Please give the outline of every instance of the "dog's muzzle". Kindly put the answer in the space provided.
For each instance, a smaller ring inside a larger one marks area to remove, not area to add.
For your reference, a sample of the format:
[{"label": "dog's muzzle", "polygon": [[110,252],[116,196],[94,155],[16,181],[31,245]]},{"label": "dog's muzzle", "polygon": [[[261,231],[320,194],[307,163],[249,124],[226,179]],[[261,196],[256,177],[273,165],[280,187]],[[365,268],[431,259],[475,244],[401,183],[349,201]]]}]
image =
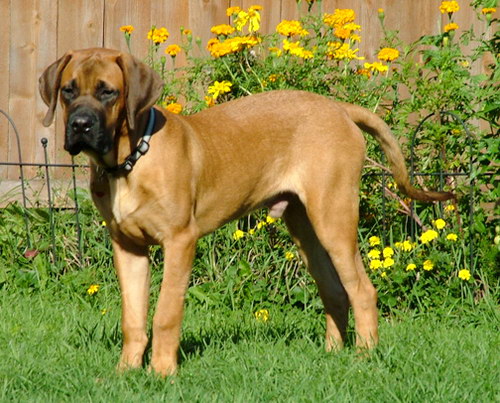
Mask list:
[{"label": "dog's muzzle", "polygon": [[85,106],[81,106],[70,112],[66,126],[64,149],[72,155],[76,155],[83,151],[92,151],[100,155],[104,155],[110,151],[112,147],[112,139],[105,132],[105,117],[101,114],[93,109]]}]

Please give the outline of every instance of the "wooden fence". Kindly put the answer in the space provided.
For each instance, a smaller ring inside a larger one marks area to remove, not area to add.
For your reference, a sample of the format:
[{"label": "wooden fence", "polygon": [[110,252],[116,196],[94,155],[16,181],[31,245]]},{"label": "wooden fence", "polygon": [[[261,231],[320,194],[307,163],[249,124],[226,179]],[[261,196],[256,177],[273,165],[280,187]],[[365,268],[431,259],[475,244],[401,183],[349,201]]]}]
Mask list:
[{"label": "wooden fence", "polygon": [[[45,156],[39,141],[45,137],[49,142],[49,160],[53,163],[69,163],[69,156],[63,150],[62,123],[56,116],[55,124],[48,128],[42,126],[41,121],[46,111],[46,107],[38,94],[38,78],[45,68],[68,50],[89,47],[110,47],[126,51],[125,41],[118,27],[125,25],[134,25],[132,51],[138,57],[146,56],[147,44],[146,35],[151,26],[164,26],[172,33],[166,44],[176,43],[180,38],[180,27],[192,29],[194,37],[199,36],[204,45],[211,36],[210,29],[212,25],[228,22],[225,11],[228,6],[238,6],[246,8],[254,4],[262,5],[262,33],[273,32],[277,24],[283,19],[294,19],[307,8],[304,0],[299,11],[295,0],[77,0],[0,0],[0,107],[14,119],[20,134],[24,162],[41,162]],[[369,60],[373,59],[379,46],[381,31],[377,13],[377,8],[385,8],[387,27],[400,31],[400,38],[404,41],[413,41],[423,35],[439,33],[445,20],[439,11],[440,0],[325,0],[321,3],[322,11],[315,5],[312,12],[332,12],[336,8],[353,8],[357,15],[357,21],[362,27],[362,41],[359,52]],[[14,132],[5,119],[0,116],[0,162],[18,162]],[[461,9],[456,15],[455,20],[461,27],[468,28],[477,20],[474,10],[466,5],[469,1],[461,0]],[[19,167],[0,166],[0,183],[8,179],[18,179]],[[28,168],[26,172],[34,174],[36,168]]]}]

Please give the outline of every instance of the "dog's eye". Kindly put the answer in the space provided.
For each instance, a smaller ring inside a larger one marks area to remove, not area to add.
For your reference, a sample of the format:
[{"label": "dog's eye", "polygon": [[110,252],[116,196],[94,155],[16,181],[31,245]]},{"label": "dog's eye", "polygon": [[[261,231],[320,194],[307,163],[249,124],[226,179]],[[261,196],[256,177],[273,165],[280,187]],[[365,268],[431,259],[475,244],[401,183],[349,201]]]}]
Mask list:
[{"label": "dog's eye", "polygon": [[99,90],[98,94],[99,98],[103,101],[108,101],[113,99],[118,93],[118,91],[111,89],[107,88],[103,88]]},{"label": "dog's eye", "polygon": [[68,100],[70,100],[74,97],[75,93],[75,90],[72,88],[74,87],[63,87],[61,90],[61,92],[64,98]]}]

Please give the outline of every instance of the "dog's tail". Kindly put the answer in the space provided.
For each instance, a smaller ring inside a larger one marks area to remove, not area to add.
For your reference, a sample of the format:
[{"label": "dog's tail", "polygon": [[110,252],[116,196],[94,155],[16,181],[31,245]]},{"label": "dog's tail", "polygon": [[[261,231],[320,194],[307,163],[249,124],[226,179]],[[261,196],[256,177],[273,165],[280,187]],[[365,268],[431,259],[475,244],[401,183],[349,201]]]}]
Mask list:
[{"label": "dog's tail", "polygon": [[387,158],[395,181],[400,191],[413,199],[429,202],[430,201],[443,201],[455,198],[454,194],[449,192],[426,191],[413,187],[410,183],[408,172],[406,166],[404,157],[399,144],[386,123],[376,115],[365,108],[355,105],[344,103],[340,103],[342,108],[346,111],[351,119],[363,130],[371,134],[379,143]]}]

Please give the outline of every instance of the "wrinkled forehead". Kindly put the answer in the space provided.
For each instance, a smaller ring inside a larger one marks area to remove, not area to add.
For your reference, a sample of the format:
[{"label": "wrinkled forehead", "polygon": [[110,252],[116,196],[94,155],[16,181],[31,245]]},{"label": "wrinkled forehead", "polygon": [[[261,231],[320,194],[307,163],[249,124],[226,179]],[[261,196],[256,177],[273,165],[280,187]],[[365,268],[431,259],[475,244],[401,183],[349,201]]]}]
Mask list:
[{"label": "wrinkled forehead", "polygon": [[81,92],[92,91],[104,84],[116,89],[123,89],[123,73],[120,67],[116,62],[116,58],[108,57],[97,54],[95,55],[88,55],[81,57],[73,57],[64,70],[61,79],[61,86],[67,85],[73,81]]}]

